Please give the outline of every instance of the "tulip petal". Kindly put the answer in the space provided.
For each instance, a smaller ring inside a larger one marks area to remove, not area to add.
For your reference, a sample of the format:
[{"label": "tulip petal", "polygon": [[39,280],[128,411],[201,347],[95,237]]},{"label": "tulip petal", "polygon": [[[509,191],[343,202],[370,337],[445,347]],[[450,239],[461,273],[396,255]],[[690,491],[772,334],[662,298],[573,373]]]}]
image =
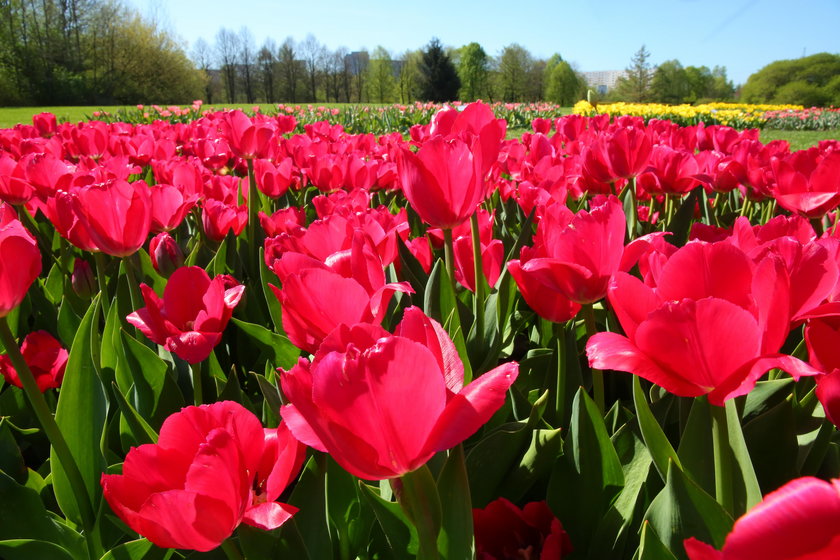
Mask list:
[{"label": "tulip petal", "polygon": [[299,509],[293,506],[276,502],[266,502],[247,509],[241,521],[247,524],[265,530],[271,530],[279,527],[291,518]]}]

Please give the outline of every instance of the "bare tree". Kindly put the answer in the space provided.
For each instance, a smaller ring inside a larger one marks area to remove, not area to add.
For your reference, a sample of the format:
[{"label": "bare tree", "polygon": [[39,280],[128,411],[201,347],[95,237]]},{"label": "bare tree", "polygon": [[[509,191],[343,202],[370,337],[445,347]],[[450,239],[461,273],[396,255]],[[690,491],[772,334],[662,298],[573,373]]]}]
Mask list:
[{"label": "bare tree", "polygon": [[304,67],[309,100],[313,102],[317,102],[317,88],[325,57],[326,51],[325,47],[319,43],[315,37],[310,32],[299,46],[299,51]]},{"label": "bare tree", "polygon": [[256,50],[253,37],[250,31],[247,27],[243,26],[240,30],[238,38],[238,64],[241,75],[247,103],[254,103],[256,98],[255,91],[255,81],[254,77],[255,69],[255,60]]},{"label": "bare tree", "polygon": [[296,59],[296,46],[292,37],[287,37],[279,49],[277,58],[278,60],[279,73],[282,80],[282,89],[284,101],[293,103],[297,102],[297,87],[301,72],[300,64]]},{"label": "bare tree", "polygon": [[234,103],[236,99],[237,67],[237,62],[239,47],[239,39],[237,35],[230,30],[222,27],[216,35],[216,50],[220,67],[228,98],[228,103]]},{"label": "bare tree", "polygon": [[277,61],[275,56],[276,46],[273,40],[269,38],[265,42],[257,54],[257,65],[259,69],[263,94],[265,101],[269,103],[276,103],[276,91],[275,76]]}]

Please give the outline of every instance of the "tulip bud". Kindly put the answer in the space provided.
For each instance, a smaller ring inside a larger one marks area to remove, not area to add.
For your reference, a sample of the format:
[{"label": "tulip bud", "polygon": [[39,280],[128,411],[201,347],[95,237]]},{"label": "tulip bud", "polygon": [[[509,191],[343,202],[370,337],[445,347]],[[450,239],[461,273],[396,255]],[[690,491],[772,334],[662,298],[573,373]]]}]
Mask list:
[{"label": "tulip bud", "polygon": [[32,117],[34,127],[43,138],[48,138],[54,135],[57,131],[57,120],[55,115],[48,112],[43,112]]},{"label": "tulip bud", "polygon": [[74,291],[80,298],[88,299],[98,291],[97,283],[92,269],[90,265],[86,260],[80,259],[76,259],[71,277],[71,284]]},{"label": "tulip bud", "polygon": [[173,272],[184,264],[185,259],[182,251],[178,245],[168,232],[163,232],[154,237],[150,243],[150,255],[153,266],[157,272],[168,278]]}]

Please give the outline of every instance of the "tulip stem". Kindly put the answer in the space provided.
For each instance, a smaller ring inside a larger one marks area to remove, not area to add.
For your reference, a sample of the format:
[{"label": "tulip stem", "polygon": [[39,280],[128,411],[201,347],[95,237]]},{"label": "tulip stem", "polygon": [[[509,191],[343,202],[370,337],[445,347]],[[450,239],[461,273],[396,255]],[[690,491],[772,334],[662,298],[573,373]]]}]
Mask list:
[{"label": "tulip stem", "polygon": [[220,546],[223,551],[229,560],[244,560],[244,557],[237,546],[232,539],[227,539],[222,542]]},{"label": "tulip stem", "polygon": [[68,479],[81,516],[82,524],[85,530],[86,538],[90,536],[95,523],[95,515],[88,495],[83,477],[67,443],[47,403],[10,330],[5,315],[0,320],[0,339],[10,360],[17,373],[35,415],[45,432]]},{"label": "tulip stem", "polygon": [[106,318],[108,317],[110,309],[110,299],[107,290],[107,285],[106,266],[104,254],[99,251],[94,251],[94,257],[97,279],[101,295],[100,300],[102,304],[103,313]]},{"label": "tulip stem", "polygon": [[727,512],[732,513],[734,508],[732,465],[729,456],[728,444],[729,440],[727,416],[725,406],[710,405],[712,421],[712,428],[714,459],[715,485],[716,500]]},{"label": "tulip stem", "polygon": [[452,230],[450,229],[443,229],[444,237],[445,265],[450,284],[452,289],[453,298],[455,294],[454,258],[454,246]]},{"label": "tulip stem", "polygon": [[[250,246],[250,267],[256,266],[256,270],[258,270],[259,246],[256,239],[257,225],[257,206],[259,197],[256,185],[254,173],[254,165],[252,157],[247,159],[248,177],[248,219],[247,224],[248,242]],[[256,279],[260,276],[257,274]]]},{"label": "tulip stem", "polygon": [[483,270],[479,225],[477,211],[470,217],[471,225],[472,243],[474,262],[475,303],[474,314],[476,327],[477,341],[484,342],[484,305],[485,301],[484,286],[485,282]]},{"label": "tulip stem", "polygon": [[442,519],[442,512],[440,500],[435,480],[426,464],[419,468],[403,475],[398,479],[391,479],[391,484],[398,502],[408,518],[416,526],[419,544],[418,552],[416,558],[423,560],[439,560],[439,554],[437,542],[441,527]]},{"label": "tulip stem", "polygon": [[[602,370],[595,368],[591,368],[593,394],[593,398],[599,411],[603,414],[605,411],[605,395],[603,374]],[[583,304],[582,311],[588,339],[598,332],[596,322],[593,304]]]},{"label": "tulip stem", "polygon": [[190,364],[193,381],[194,399],[194,403],[197,407],[203,404],[203,392],[201,372],[201,362]]}]

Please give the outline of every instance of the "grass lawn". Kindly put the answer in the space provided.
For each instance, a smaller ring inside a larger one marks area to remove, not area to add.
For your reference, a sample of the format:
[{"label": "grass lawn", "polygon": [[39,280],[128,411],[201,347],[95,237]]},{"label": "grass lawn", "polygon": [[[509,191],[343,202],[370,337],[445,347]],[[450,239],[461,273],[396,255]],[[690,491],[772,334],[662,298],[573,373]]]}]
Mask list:
[{"label": "grass lawn", "polygon": [[[97,110],[114,113],[120,110],[134,107],[118,106],[109,106],[103,107],[87,106],[71,107],[36,107],[0,108],[0,128],[9,128],[21,123],[31,124],[33,115],[43,112],[50,112],[55,114],[60,121],[76,122],[90,118],[93,112]],[[791,150],[798,150],[810,147],[825,139],[840,139],[840,129],[817,131],[798,131],[765,129],[761,133],[761,140],[767,142],[778,139],[787,140],[791,145]],[[216,104],[212,105],[203,105],[203,109],[239,108],[250,111],[256,104]],[[343,107],[357,104],[325,103],[317,103],[312,105],[330,107]],[[263,112],[270,112],[275,110],[275,104],[257,104]],[[517,129],[509,130],[508,137],[517,137],[529,129]],[[378,106],[381,104],[367,104],[371,106]]]}]

